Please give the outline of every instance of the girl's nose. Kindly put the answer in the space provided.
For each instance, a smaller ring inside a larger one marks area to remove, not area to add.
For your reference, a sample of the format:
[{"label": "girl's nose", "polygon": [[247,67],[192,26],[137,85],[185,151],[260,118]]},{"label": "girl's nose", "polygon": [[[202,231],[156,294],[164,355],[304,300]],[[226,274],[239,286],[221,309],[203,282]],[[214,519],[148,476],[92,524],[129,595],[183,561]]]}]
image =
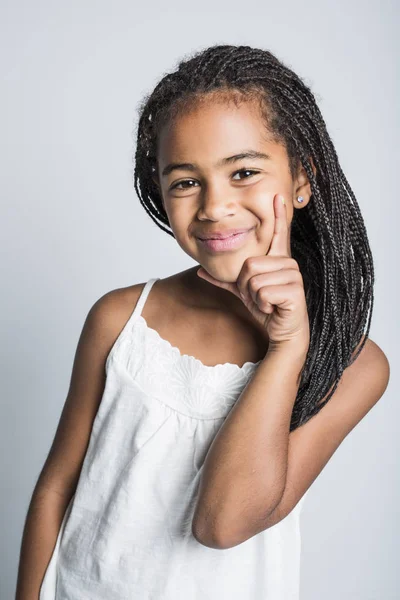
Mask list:
[{"label": "girl's nose", "polygon": [[214,220],[219,220],[226,216],[231,215],[235,213],[235,203],[232,190],[215,185],[211,186],[204,187],[199,195],[199,205],[200,203],[198,214],[199,218]]}]

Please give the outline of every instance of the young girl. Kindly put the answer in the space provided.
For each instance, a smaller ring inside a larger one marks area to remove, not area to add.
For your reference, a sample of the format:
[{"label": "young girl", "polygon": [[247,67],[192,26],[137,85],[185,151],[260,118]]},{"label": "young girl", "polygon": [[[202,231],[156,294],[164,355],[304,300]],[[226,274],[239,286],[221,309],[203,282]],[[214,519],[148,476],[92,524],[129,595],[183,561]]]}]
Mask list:
[{"label": "young girl", "polygon": [[268,51],[245,46],[214,45],[194,55],[164,77],[140,106],[135,163],[135,188],[143,207],[162,230],[171,235],[197,265],[162,280],[158,277],[104,294],[90,310],[79,341],[68,394],[54,442],[35,489],[24,531],[16,600],[138,599],[143,600],[285,600],[299,598],[300,552],[299,515],[308,489],[346,436],[382,396],[389,381],[389,362],[380,347],[368,338],[373,304],[373,263],[364,222],[313,95],[303,80]]}]

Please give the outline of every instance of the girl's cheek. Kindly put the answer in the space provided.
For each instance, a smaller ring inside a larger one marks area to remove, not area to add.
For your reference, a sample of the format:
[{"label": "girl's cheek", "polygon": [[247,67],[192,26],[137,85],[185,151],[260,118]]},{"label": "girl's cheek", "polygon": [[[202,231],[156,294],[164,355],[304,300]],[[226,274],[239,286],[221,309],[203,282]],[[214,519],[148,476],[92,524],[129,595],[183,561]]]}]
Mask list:
[{"label": "girl's cheek", "polygon": [[267,218],[273,211],[273,200],[274,196],[277,192],[258,190],[251,198],[252,205],[257,211],[261,219],[262,218]]}]

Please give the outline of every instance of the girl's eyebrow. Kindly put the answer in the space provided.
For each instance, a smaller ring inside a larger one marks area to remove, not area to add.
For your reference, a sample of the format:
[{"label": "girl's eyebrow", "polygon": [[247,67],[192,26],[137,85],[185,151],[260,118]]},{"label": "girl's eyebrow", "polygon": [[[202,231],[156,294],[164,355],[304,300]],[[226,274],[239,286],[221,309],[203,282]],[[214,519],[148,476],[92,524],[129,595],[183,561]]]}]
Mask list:
[{"label": "girl's eyebrow", "polygon": [[[228,157],[222,159],[216,163],[215,167],[217,168],[244,159],[257,159],[272,160],[271,156],[265,153],[260,152],[255,150],[249,149],[250,150],[245,150],[238,154]],[[168,176],[173,170],[183,169],[184,170],[194,171],[198,168],[195,164],[191,163],[170,163],[163,169],[162,173],[162,177]]]}]

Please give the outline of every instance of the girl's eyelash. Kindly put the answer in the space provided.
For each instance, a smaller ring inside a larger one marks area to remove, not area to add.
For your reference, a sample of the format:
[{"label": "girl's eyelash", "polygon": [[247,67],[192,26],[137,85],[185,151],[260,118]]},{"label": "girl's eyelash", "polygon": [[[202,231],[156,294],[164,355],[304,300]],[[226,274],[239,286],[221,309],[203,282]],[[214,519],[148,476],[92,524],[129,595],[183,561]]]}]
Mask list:
[{"label": "girl's eyelash", "polygon": [[[258,173],[261,172],[256,170],[243,168],[233,173],[233,175],[244,172],[248,172],[252,174],[253,175]],[[194,181],[194,179],[185,179],[187,180],[182,180],[173,185],[170,189],[176,189],[174,188],[181,189],[191,189],[189,188],[194,186],[190,186],[187,188],[177,188],[177,186],[183,183],[185,183],[189,181]],[[245,177],[245,179],[249,178],[250,177]]]}]

